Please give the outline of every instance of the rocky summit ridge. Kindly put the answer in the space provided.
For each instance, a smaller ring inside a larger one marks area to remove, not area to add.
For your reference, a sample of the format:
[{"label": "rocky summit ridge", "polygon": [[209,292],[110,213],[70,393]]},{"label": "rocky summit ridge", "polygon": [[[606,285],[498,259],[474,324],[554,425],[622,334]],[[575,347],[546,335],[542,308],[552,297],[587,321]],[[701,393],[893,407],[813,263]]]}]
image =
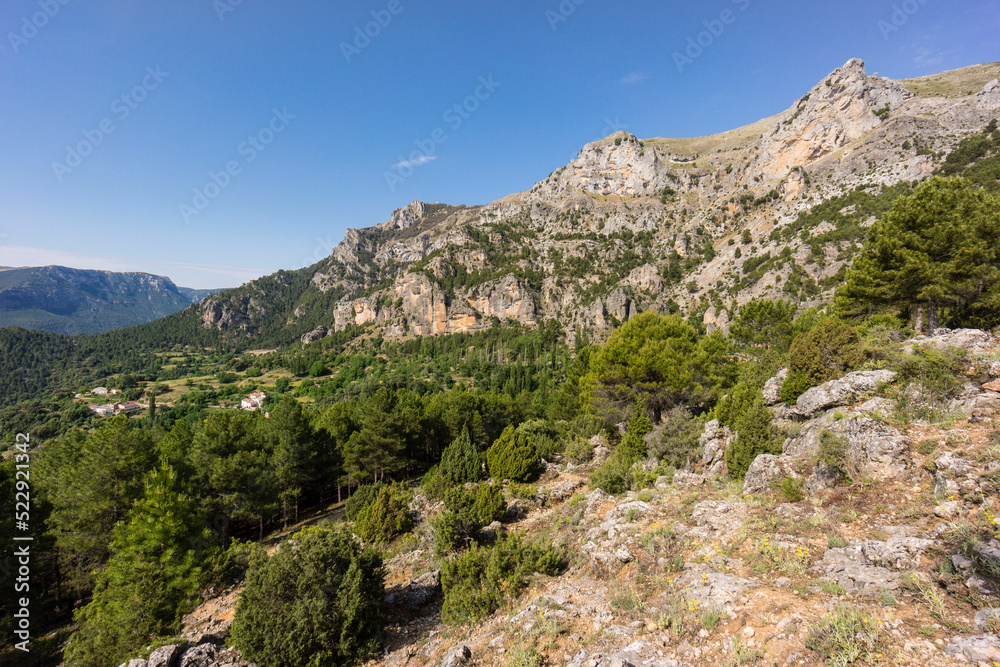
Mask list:
[{"label": "rocky summit ridge", "polygon": [[[574,160],[528,189],[483,206],[453,206],[416,201],[393,212],[389,220],[370,228],[349,230],[328,258],[303,271],[304,279],[279,274],[203,300],[199,310],[202,326],[250,338],[260,333],[263,320],[277,317],[310,340],[354,326],[377,326],[389,337],[475,331],[507,319],[528,326],[555,318],[569,335],[576,330],[605,331],[639,311],[668,308],[703,317],[708,326],[725,326],[738,306],[756,298],[787,298],[808,305],[826,302],[874,218],[852,215],[853,205],[805,225],[802,216],[826,202],[858,192],[875,194],[883,187],[927,178],[966,134],[981,131],[1000,111],[1000,62],[903,82],[866,73],[864,61],[853,59],[831,73],[781,113],[744,127],[695,139],[645,139],[621,131],[584,147]],[[273,288],[294,292],[277,306],[267,294]]]}]

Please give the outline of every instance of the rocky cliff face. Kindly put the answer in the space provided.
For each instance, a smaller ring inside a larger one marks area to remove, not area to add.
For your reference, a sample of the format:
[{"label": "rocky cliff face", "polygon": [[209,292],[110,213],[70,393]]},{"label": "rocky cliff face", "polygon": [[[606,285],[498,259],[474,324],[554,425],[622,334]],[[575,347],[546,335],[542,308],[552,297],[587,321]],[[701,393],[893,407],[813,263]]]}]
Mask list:
[{"label": "rocky cliff face", "polygon": [[[803,229],[797,221],[817,205],[859,190],[875,197],[881,187],[926,178],[963,135],[980,130],[1000,112],[1000,63],[937,75],[938,89],[953,79],[976,88],[940,97],[928,96],[924,80],[907,82],[866,75],[864,62],[854,59],[827,76],[784,112],[742,128],[698,139],[640,139],[624,131],[585,146],[575,159],[529,189],[481,207],[458,207],[414,201],[374,227],[349,231],[328,259],[308,270],[308,297],[283,316],[306,331],[321,325],[334,333],[350,326],[378,325],[391,337],[471,331],[505,319],[530,326],[541,319],[557,319],[568,333],[583,327],[598,333],[644,309],[678,307],[688,314],[701,314],[710,326],[724,326],[738,306],[756,298],[790,298],[811,306],[828,299],[872,219],[854,220],[851,206]],[[236,295],[211,298],[202,304],[204,324],[251,335],[262,318],[280,316],[252,295],[261,288],[252,283]]]}]

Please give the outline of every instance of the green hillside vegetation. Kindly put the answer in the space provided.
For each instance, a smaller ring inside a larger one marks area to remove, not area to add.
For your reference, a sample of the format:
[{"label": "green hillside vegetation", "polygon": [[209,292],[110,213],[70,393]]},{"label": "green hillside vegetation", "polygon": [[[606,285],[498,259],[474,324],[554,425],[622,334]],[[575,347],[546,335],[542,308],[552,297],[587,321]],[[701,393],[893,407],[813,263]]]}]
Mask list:
[{"label": "green hillside vegetation", "polygon": [[[935,179],[878,190],[864,188],[800,221],[791,233],[808,237],[815,225],[835,219],[845,235],[829,242],[860,245],[858,260],[847,270],[836,308],[800,310],[790,302],[759,300],[736,311],[729,332],[705,330],[700,318],[648,311],[625,321],[601,345],[591,345],[582,331],[570,346],[558,321],[543,322],[536,328],[501,326],[473,334],[386,341],[375,328],[343,331],[306,346],[297,343],[302,323],[288,329],[283,324],[305,294],[317,308],[330,305],[301,272],[283,272],[219,298],[244,300],[256,289],[273,288],[271,318],[248,341],[278,348],[266,353],[244,352],[246,344],[202,327],[191,310],[148,324],[96,336],[70,336],[0,329],[0,381],[7,387],[0,413],[7,458],[19,455],[14,433],[32,432],[33,493],[38,610],[79,610],[67,654],[76,664],[113,667],[179,629],[179,620],[203,590],[244,580],[247,585],[233,629],[233,643],[259,661],[295,665],[313,653],[347,665],[377,654],[382,644],[383,559],[414,539],[411,505],[417,492],[445,502],[431,528],[443,592],[441,618],[453,625],[481,618],[520,592],[534,572],[558,577],[570,558],[561,550],[487,527],[511,520],[506,506],[516,495],[527,498],[543,464],[561,455],[585,462],[595,453],[590,438],[600,434],[613,450],[586,481],[609,494],[642,493],[698,455],[700,425],[713,418],[734,431],[724,454],[731,478],[740,479],[758,455],[779,452],[784,436],[763,401],[763,385],[782,368],[790,369],[781,397],[791,404],[808,388],[858,369],[889,367],[934,401],[916,402],[897,395],[901,413],[940,416],[947,401],[961,393],[961,357],[923,350],[904,354],[898,341],[935,325],[993,327],[999,323],[1000,228],[994,171],[1000,134],[994,125],[962,142]],[[156,413],[97,419],[74,394],[100,384],[156,399]],[[346,501],[343,526],[310,528],[271,558],[245,544],[300,522],[303,513]],[[840,443],[827,438],[824,464],[848,476]],[[240,397],[255,389],[269,394],[262,411],[235,410]],[[2,632],[11,632],[12,588],[4,587]],[[3,495],[2,527],[12,530],[13,494]],[[137,581],[147,582],[157,593],[136,607]],[[0,464],[0,490],[14,486],[15,469]],[[313,585],[307,597],[292,596],[299,575]],[[11,556],[11,544],[4,544],[0,563]]]}]

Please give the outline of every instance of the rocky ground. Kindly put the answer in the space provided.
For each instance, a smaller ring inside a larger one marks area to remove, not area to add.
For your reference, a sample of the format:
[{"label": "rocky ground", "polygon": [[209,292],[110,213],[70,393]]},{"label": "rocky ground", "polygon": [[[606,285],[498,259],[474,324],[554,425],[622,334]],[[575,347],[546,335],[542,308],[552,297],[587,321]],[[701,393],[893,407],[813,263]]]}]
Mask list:
[{"label": "rocky ground", "polygon": [[[689,470],[658,479],[655,487],[614,497],[586,487],[589,472],[609,452],[597,437],[594,461],[580,467],[566,461],[552,462],[528,497],[510,498],[508,522],[490,529],[517,532],[565,547],[571,566],[559,577],[536,576],[524,594],[479,623],[454,628],[440,622],[441,593],[428,518],[443,509],[417,494],[412,507],[420,519],[416,532],[397,541],[387,556],[387,640],[383,659],[369,664],[390,666],[523,665],[549,664],[576,667],[642,667],[656,665],[807,665],[840,664],[946,665],[958,662],[994,666],[1000,659],[997,586],[1000,563],[997,510],[1000,485],[1000,432],[992,422],[1000,402],[1000,342],[982,331],[940,331],[907,344],[967,350],[965,386],[935,421],[907,419],[893,397],[909,391],[890,370],[860,371],[808,391],[791,407],[770,399],[780,427],[788,434],[782,455],[758,456],[742,484],[726,479],[721,454],[732,435],[711,421],[700,440],[701,460]],[[185,650],[166,647],[148,661],[127,662],[127,667],[202,667],[243,664],[235,652],[221,649],[240,591],[233,590],[208,601],[186,619],[185,635],[193,644]],[[824,441],[838,436],[848,480],[824,463]]]}]

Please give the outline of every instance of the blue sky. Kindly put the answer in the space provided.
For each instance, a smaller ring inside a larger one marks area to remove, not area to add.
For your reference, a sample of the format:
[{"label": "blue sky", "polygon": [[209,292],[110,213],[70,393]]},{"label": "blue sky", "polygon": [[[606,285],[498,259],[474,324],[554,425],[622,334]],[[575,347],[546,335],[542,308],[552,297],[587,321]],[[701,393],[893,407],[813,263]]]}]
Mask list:
[{"label": "blue sky", "polygon": [[[314,0],[178,0],[168,3],[66,0],[4,0],[0,16],[0,265],[56,264],[158,273],[189,287],[228,287],[277,270],[304,266],[328,254],[347,228],[375,225],[412,199],[479,205],[527,188],[573,158],[583,144],[624,128],[641,137],[703,135],[737,127],[783,110],[832,70],[854,56],[866,59],[868,72],[901,79],[1000,59],[1000,0],[841,1],[824,3],[754,0],[613,3],[602,0],[511,0],[501,3],[407,0],[369,0],[349,3]],[[704,47],[689,60],[677,62],[699,34]]]}]

